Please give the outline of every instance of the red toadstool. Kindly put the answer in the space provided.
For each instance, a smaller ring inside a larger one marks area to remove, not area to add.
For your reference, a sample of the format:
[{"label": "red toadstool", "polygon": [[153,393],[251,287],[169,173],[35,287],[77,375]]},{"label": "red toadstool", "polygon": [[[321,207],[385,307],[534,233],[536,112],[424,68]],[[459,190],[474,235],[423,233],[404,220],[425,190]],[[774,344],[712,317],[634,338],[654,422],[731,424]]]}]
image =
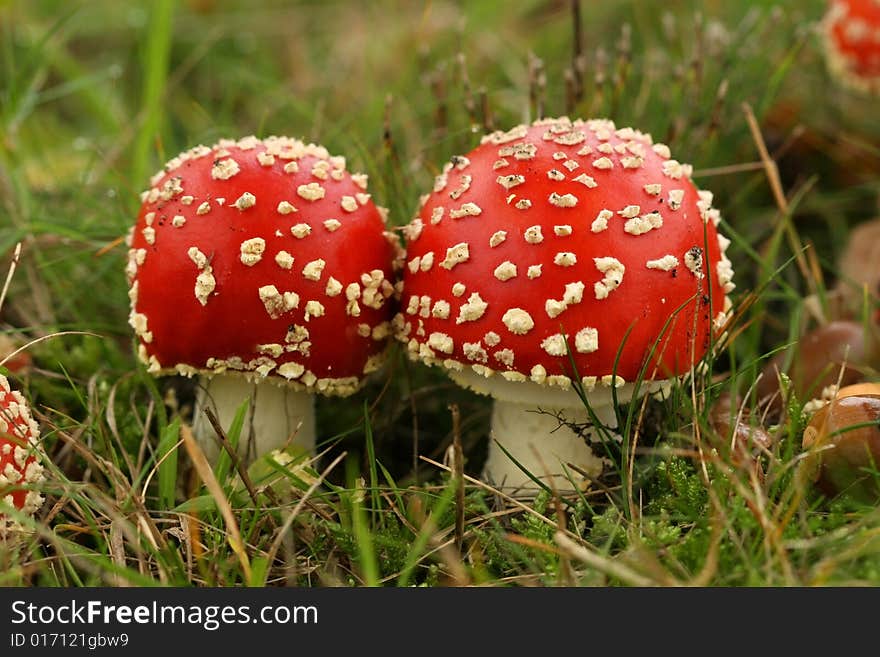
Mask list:
[{"label": "red toadstool", "polygon": [[0,367],[4,367],[10,372],[14,374],[20,374],[29,370],[33,364],[30,355],[21,346],[18,341],[14,340],[7,334],[0,333]]},{"label": "red toadstool", "polygon": [[859,91],[876,94],[880,93],[880,0],[831,0],[827,11],[821,23],[821,32],[827,64],[831,74],[850,87]]},{"label": "red toadstool", "polygon": [[248,396],[252,402],[239,449],[250,460],[283,445],[295,433],[294,444],[312,452],[314,445],[313,392],[344,397],[358,390],[367,373],[379,368],[390,333],[396,239],[386,228],[384,209],[375,205],[367,191],[367,176],[347,172],[344,157],[331,156],[325,148],[287,137],[247,138],[192,148],[173,159],[151,180],[130,238],[127,272],[131,305],[130,323],[139,339],[139,355],[152,374],[175,373],[202,377],[193,430],[209,457],[215,459],[218,449],[202,408],[211,403],[223,427],[228,425],[237,407]]},{"label": "red toadstool", "polygon": [[[0,497],[5,505],[25,514],[32,516],[43,505],[44,497],[32,487],[43,482],[44,475],[39,442],[40,432],[37,424],[32,417],[27,403],[20,392],[11,390],[7,378],[0,374]],[[0,538],[4,537],[10,532],[19,531],[23,528],[16,518],[0,513]]]},{"label": "red toadstool", "polygon": [[[693,186],[690,167],[672,159],[666,146],[631,128],[617,129],[610,120],[572,121],[564,118],[543,120],[488,135],[467,157],[452,157],[404,233],[408,241],[400,312],[395,319],[395,331],[413,359],[444,366],[455,382],[493,397],[492,433],[495,440],[535,476],[560,475],[568,463],[594,477],[603,467],[581,436],[559,423],[554,415],[529,412],[538,408],[561,410],[571,422],[587,423],[584,405],[572,387],[572,358],[592,409],[604,424],[617,426],[613,401],[627,401],[644,366],[644,392],[661,389],[662,380],[688,373],[710,348],[713,322],[718,327],[730,305],[727,293],[733,289],[731,264],[724,254],[728,241],[716,231],[720,213],[711,207],[712,195]],[[529,480],[493,441],[483,475],[499,484],[528,492]]]}]

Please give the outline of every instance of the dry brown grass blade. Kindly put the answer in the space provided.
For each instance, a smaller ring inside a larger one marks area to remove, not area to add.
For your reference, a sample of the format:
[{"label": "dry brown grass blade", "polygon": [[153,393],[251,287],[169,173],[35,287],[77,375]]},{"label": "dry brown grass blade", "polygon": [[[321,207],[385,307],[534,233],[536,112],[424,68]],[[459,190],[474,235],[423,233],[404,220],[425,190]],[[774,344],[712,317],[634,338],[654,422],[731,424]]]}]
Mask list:
[{"label": "dry brown grass blade", "polygon": [[257,507],[260,503],[256,490],[244,465],[237,452],[232,446],[227,437],[218,419],[210,407],[205,407],[204,412],[215,433],[215,438],[219,444],[220,448],[230,457],[234,467],[253,502]]},{"label": "dry brown grass blade", "polygon": [[[552,499],[556,515],[558,531],[565,532],[567,528],[568,519],[564,504],[553,479],[550,482],[552,493]],[[560,557],[558,580],[559,584],[565,586],[574,586],[576,581],[569,556],[563,552]]]},{"label": "dry brown grass blade", "polygon": [[544,118],[545,106],[545,98],[547,79],[543,61],[531,50],[528,54],[529,96],[529,102],[532,119]]},{"label": "dry brown grass blade", "polygon": [[871,554],[876,554],[880,545],[880,528],[873,528],[869,529],[862,527],[858,531],[846,530],[850,533],[845,540],[845,546],[841,549],[834,549],[827,551],[827,555],[811,566],[809,580],[810,586],[822,586],[827,585],[828,580],[844,563],[857,560]]},{"label": "dry brown grass blade", "polygon": [[707,552],[705,561],[702,568],[692,579],[689,584],[694,587],[706,587],[710,584],[718,569],[719,559],[719,551],[723,533],[722,530],[725,525],[722,508],[716,494],[709,488],[711,506],[713,511],[713,520],[711,524],[711,528],[710,543]]},{"label": "dry brown grass blade", "polygon": [[744,102],[742,106],[754,142],[762,162],[776,203],[781,212],[788,213],[789,209],[788,202],[783,189],[777,165],[770,155],[765,142],[758,123],[750,104]]},{"label": "dry brown grass blade", "polygon": [[[115,442],[128,470],[129,480],[134,481],[137,477],[137,472],[128,451],[124,446],[123,441],[119,433],[115,415],[116,395],[119,386],[121,382],[121,378],[113,384],[108,395],[104,416],[107,427]],[[98,378],[96,374],[89,378],[87,386],[90,416],[97,417],[100,404],[98,397]],[[143,439],[148,439],[149,431],[149,420],[152,416],[152,404],[148,416],[148,420],[144,425]]]},{"label": "dry brown grass blade", "polygon": [[105,255],[124,243],[125,239],[123,235],[112,240],[108,243],[103,246],[97,251],[95,252],[94,257],[101,257]]},{"label": "dry brown grass blade", "polygon": [[505,535],[505,539],[513,543],[536,550],[562,557],[567,555],[562,549],[518,534],[507,533]]},{"label": "dry brown grass blade", "polygon": [[[111,462],[97,454],[80,440],[80,435],[84,430],[84,426],[74,435],[69,434],[53,423],[49,417],[38,411],[34,412],[42,426],[50,427],[53,433],[82,458],[93,468],[104,476],[117,494],[129,499],[136,509],[136,524],[140,526],[147,539],[154,548],[163,550],[167,549],[167,543],[148,512],[141,497],[132,489],[120,470]],[[102,511],[112,519],[114,505],[107,505]],[[165,574],[160,571],[160,578],[164,579]],[[76,502],[71,500],[71,504],[76,506]],[[130,536],[130,541],[135,540]]]},{"label": "dry brown grass blade", "polygon": [[479,96],[483,129],[484,133],[489,133],[495,131],[495,124],[488,93],[486,87],[481,87],[479,91]]},{"label": "dry brown grass blade", "polygon": [[453,475],[456,481],[455,503],[456,507],[455,522],[455,545],[457,550],[461,551],[463,543],[465,516],[464,458],[461,440],[460,421],[460,412],[457,404],[452,404],[450,408],[453,422],[453,451],[454,457],[453,461],[454,469]]},{"label": "dry brown grass blade", "polygon": [[[431,536],[427,541],[432,547],[428,550],[423,551],[413,563],[413,567],[418,566],[436,555],[445,567],[445,573],[449,579],[448,585],[459,587],[472,585],[472,581],[462,560],[461,548],[456,543],[455,528],[438,529],[433,511],[426,515],[421,502],[418,498],[413,498],[411,502],[410,511],[417,526],[415,526],[408,520],[403,521],[415,537],[424,532]],[[397,572],[383,578],[382,583],[391,582],[399,579],[401,573]],[[450,533],[454,534],[452,538],[447,538]]]},{"label": "dry brown grass blade", "polygon": [[197,473],[214,499],[226,525],[228,533],[227,540],[240,562],[247,582],[251,582],[251,568],[238,525],[231,507],[204,453],[195,440],[190,429],[186,424],[182,424],[180,430],[184,445]]},{"label": "dry brown grass blade", "polygon": [[152,467],[145,478],[142,486],[141,495],[142,499],[146,497],[149,486],[153,478],[158,471],[160,466],[169,458],[176,453],[176,451],[183,443],[183,438],[180,438]]},{"label": "dry brown grass blade", "polygon": [[797,233],[794,229],[790,214],[790,207],[782,185],[778,167],[768,150],[761,131],[759,124],[749,103],[743,103],[742,107],[754,142],[764,167],[768,181],[783,222],[788,240],[800,272],[810,288],[812,295],[817,293],[816,282],[811,275],[803,252],[804,248]]},{"label": "dry brown grass blade", "polygon": [[342,452],[325,468],[305,492],[279,530],[267,554],[267,561],[271,565],[275,558],[283,542],[285,536],[290,529],[294,521],[307,502],[310,497],[325,480],[326,478],[341,461],[347,456],[347,452]]},{"label": "dry brown grass blade", "polygon": [[[506,500],[519,509],[528,512],[545,521],[555,526],[555,523],[520,501],[502,492],[498,489],[484,482],[465,474],[464,479],[468,482],[474,484],[495,495]],[[452,474],[452,469],[448,466],[424,455],[420,455],[420,459],[425,462],[448,473]]]},{"label": "dry brown grass blade", "polygon": [[[473,582],[463,561],[461,556],[461,552],[454,547],[452,541],[447,541],[440,544],[433,550],[427,551],[419,560],[419,564],[436,551],[445,568],[445,572],[449,578],[449,585],[457,587],[470,586]],[[436,539],[432,539],[432,543],[437,543]]]},{"label": "dry brown grass blade", "polygon": [[105,338],[102,335],[86,331],[62,331],[52,333],[33,339],[7,355],[0,361],[0,367],[34,345],[49,339],[69,335],[80,335],[101,338]]},{"label": "dry brown grass blade", "polygon": [[[558,528],[558,522],[543,515],[531,507],[519,500],[476,478],[463,474],[463,479],[489,492],[513,506],[539,519],[543,522],[555,528]],[[453,473],[450,467],[423,455],[419,457],[427,463],[449,473]],[[563,532],[573,538],[578,537],[567,529]]]},{"label": "dry brown grass blade", "polygon": [[[110,555],[115,565],[121,568],[126,568],[126,563],[123,533],[119,518],[111,521],[110,534],[110,539],[108,545]],[[128,586],[127,580],[120,575],[112,575],[113,586],[122,587]]]},{"label": "dry brown grass blade", "polygon": [[639,414],[631,432],[632,436],[630,440],[631,444],[627,461],[627,486],[626,490],[627,496],[627,500],[630,510],[630,518],[636,518],[640,515],[637,511],[633,494],[634,490],[633,488],[636,454],[639,447],[639,440],[647,408],[649,396],[644,394],[640,403]]},{"label": "dry brown grass blade", "polygon": [[412,440],[411,444],[412,456],[412,475],[415,485],[420,485],[419,466],[419,430],[418,409],[408,359],[405,359],[403,366],[403,371],[406,388],[409,392],[408,396],[412,420]]},{"label": "dry brown grass blade", "polygon": [[748,509],[761,528],[767,567],[773,566],[774,574],[768,573],[767,582],[773,581],[773,575],[781,574],[785,581],[785,585],[797,585],[797,578],[791,564],[778,521],[774,516],[773,509],[779,508],[779,504],[774,505],[768,497],[761,483],[753,471],[748,472],[748,481],[744,482],[740,476],[732,476],[729,480],[737,494],[743,499]]},{"label": "dry brown grass blade", "polygon": [[760,170],[765,168],[765,164],[759,160],[755,162],[747,162],[695,170],[692,175],[697,178],[721,176],[744,172]]},{"label": "dry brown grass blade", "polygon": [[571,73],[572,93],[573,108],[583,98],[584,88],[583,89],[584,59],[584,35],[580,0],[571,0],[571,12],[570,16],[572,25],[572,55],[571,62],[568,69]]},{"label": "dry brown grass blade", "polygon": [[476,109],[476,105],[468,72],[466,56],[463,52],[459,52],[456,57],[456,61],[458,65],[463,96],[463,104],[472,126],[478,126],[479,122]]},{"label": "dry brown grass blade", "polygon": [[0,310],[2,310],[3,304],[13,277],[20,259],[22,245],[20,241],[15,246],[12,258],[4,285],[0,294]]},{"label": "dry brown grass blade", "polygon": [[553,538],[560,549],[571,557],[607,575],[618,579],[631,586],[642,587],[652,587],[658,585],[655,581],[636,572],[620,562],[601,555],[579,544],[562,531],[557,531]]}]

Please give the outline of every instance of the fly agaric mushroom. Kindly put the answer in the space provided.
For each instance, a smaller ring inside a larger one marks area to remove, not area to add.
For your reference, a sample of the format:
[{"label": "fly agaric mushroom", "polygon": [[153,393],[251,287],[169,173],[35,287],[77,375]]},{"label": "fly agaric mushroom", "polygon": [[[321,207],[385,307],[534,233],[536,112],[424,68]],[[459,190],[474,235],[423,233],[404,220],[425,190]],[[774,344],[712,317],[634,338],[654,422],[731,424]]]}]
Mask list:
[{"label": "fly agaric mushroom", "polygon": [[131,306],[130,322],[139,340],[139,355],[152,374],[199,375],[202,383],[197,400],[193,431],[210,459],[219,453],[204,408],[211,403],[222,426],[228,426],[237,407],[249,396],[251,405],[239,449],[248,461],[281,446],[295,434],[293,444],[311,452],[315,448],[313,393],[340,396],[352,395],[382,360],[390,330],[396,238],[385,230],[385,210],[375,205],[367,191],[367,176],[347,172],[344,157],[331,156],[325,148],[287,137],[225,139],[212,147],[198,146],[172,159],[152,180],[152,187],[142,194],[142,207],[130,237],[127,273]]},{"label": "fly agaric mushroom", "polygon": [[863,92],[876,94],[880,93],[880,0],[831,0],[820,27],[827,65],[831,74],[853,89]]},{"label": "fly agaric mushroom", "polygon": [[[404,232],[408,242],[400,313],[395,318],[396,337],[407,344],[410,357],[445,367],[457,383],[493,397],[492,437],[535,476],[560,475],[566,463],[595,477],[603,466],[581,436],[559,423],[554,415],[529,412],[539,408],[564,412],[569,421],[587,423],[586,409],[573,387],[572,359],[592,410],[605,425],[616,426],[615,401],[628,401],[644,366],[644,392],[660,390],[664,380],[688,373],[710,348],[713,322],[718,328],[731,304],[725,294],[733,289],[731,264],[724,254],[728,241],[716,232],[720,216],[709,192],[698,191],[690,179],[691,167],[672,159],[668,147],[631,128],[617,129],[611,120],[572,121],[562,118],[542,120],[485,136],[477,149],[448,163]],[[483,476],[516,490],[530,481],[493,441]]]},{"label": "fly agaric mushroom", "polygon": [[[43,496],[32,487],[44,481],[43,467],[40,462],[41,450],[39,443],[40,432],[37,424],[32,417],[27,403],[20,392],[11,390],[7,378],[0,374],[0,498],[8,507],[12,507],[24,514],[33,516],[42,505],[44,500]],[[9,533],[23,529],[17,519],[0,513],[0,539]]]}]

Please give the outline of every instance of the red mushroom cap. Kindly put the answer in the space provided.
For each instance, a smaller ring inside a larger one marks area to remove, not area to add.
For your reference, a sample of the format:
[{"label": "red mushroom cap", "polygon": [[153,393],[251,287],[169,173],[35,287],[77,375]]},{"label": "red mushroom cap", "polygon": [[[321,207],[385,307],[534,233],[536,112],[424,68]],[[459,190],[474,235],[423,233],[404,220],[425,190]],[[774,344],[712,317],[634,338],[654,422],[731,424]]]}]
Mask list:
[{"label": "red mushroom cap", "polygon": [[827,63],[832,74],[854,89],[870,93],[880,93],[880,0],[831,0],[821,26]]},{"label": "red mushroom cap", "polygon": [[6,334],[0,334],[0,366],[4,367],[10,372],[17,374],[29,370],[32,365],[32,359],[28,352],[23,350],[19,351],[21,345]]},{"label": "red mushroom cap", "polygon": [[367,191],[367,176],[347,173],[344,158],[330,156],[325,148],[286,137],[250,138],[222,141],[212,147],[198,146],[174,158],[152,179],[153,188],[143,193],[141,210],[131,236],[127,274],[130,285],[131,323],[140,341],[140,355],[152,373],[212,374],[230,371],[329,394],[344,395],[354,392],[366,373],[378,367],[390,333],[395,237],[385,230],[384,210],[373,203]]},{"label": "red mushroom cap", "polygon": [[[38,492],[26,488],[44,481],[43,467],[39,460],[41,449],[38,442],[40,434],[37,424],[31,416],[26,400],[18,391],[12,391],[6,378],[0,374],[0,497],[8,504],[28,514],[33,514],[42,506],[44,499]],[[18,525],[12,519],[4,518],[0,513],[0,535]]]},{"label": "red mushroom cap", "polygon": [[664,379],[687,372],[709,350],[713,319],[720,321],[731,305],[725,294],[733,289],[731,264],[724,254],[728,241],[716,232],[720,213],[711,207],[711,193],[699,191],[690,180],[691,168],[670,158],[669,148],[630,128],[617,129],[610,120],[573,121],[563,118],[542,120],[489,135],[465,157],[453,157],[405,231],[408,241],[401,311],[395,319],[397,338],[407,343],[411,356],[458,371],[467,366],[486,378],[499,371],[505,380],[569,386],[572,373],[568,349],[586,386],[634,381],[655,343],[656,351],[644,376],[647,380]]}]

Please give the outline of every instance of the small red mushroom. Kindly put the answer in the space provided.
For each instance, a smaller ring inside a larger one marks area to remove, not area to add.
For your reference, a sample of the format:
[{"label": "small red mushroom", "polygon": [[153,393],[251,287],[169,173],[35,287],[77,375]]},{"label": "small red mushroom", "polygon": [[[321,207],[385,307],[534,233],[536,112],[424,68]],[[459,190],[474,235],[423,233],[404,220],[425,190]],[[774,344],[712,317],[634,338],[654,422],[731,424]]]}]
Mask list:
[{"label": "small red mushroom", "polygon": [[876,0],[830,0],[828,8],[821,24],[821,31],[828,68],[833,76],[852,88],[859,91],[876,94],[880,93],[880,2]]},{"label": "small red mushroom", "polygon": [[6,334],[0,334],[0,366],[15,374],[23,373],[30,369],[32,365],[32,359],[28,352],[22,349],[20,343],[12,339]]},{"label": "small red mushroom", "polygon": [[202,410],[210,402],[224,427],[245,398],[251,398],[251,416],[246,422],[240,451],[250,460],[283,445],[295,433],[294,445],[314,450],[313,393],[345,396],[357,391],[368,373],[380,367],[390,331],[396,238],[386,230],[385,211],[372,202],[365,175],[348,173],[344,157],[331,156],[325,148],[287,137],[247,138],[192,148],[171,160],[152,180],[152,187],[142,195],[142,206],[131,237],[127,271],[131,304],[130,322],[139,340],[139,355],[152,374],[200,375],[202,383],[193,430],[210,458],[218,454],[212,429]]},{"label": "small red mushroom", "polygon": [[[34,487],[44,481],[44,471],[41,463],[42,451],[39,442],[40,432],[37,424],[32,417],[27,403],[20,392],[11,390],[7,377],[0,375],[0,497],[5,505],[32,517],[42,505],[45,499]],[[22,527],[18,520],[0,512],[0,538],[5,537],[9,532],[20,531]]]},{"label": "small red mushroom", "polygon": [[[711,207],[712,193],[698,190],[690,180],[691,167],[672,159],[668,147],[631,128],[618,129],[610,120],[571,121],[565,118],[544,120],[488,135],[468,156],[451,158],[404,233],[408,240],[401,311],[395,319],[396,337],[407,344],[411,358],[445,367],[458,383],[494,397],[492,436],[536,476],[559,475],[567,462],[594,476],[603,466],[578,434],[558,426],[555,416],[528,412],[537,409],[566,409],[566,417],[586,422],[585,408],[572,387],[572,359],[591,406],[602,422],[615,426],[612,385],[618,401],[627,401],[644,366],[645,391],[661,389],[662,381],[690,372],[710,348],[714,326],[719,327],[731,305],[726,294],[733,289],[731,264],[724,254],[728,241],[716,232],[720,213]],[[516,489],[530,482],[493,441],[483,476]],[[541,455],[536,458],[528,443],[534,440]]]}]

